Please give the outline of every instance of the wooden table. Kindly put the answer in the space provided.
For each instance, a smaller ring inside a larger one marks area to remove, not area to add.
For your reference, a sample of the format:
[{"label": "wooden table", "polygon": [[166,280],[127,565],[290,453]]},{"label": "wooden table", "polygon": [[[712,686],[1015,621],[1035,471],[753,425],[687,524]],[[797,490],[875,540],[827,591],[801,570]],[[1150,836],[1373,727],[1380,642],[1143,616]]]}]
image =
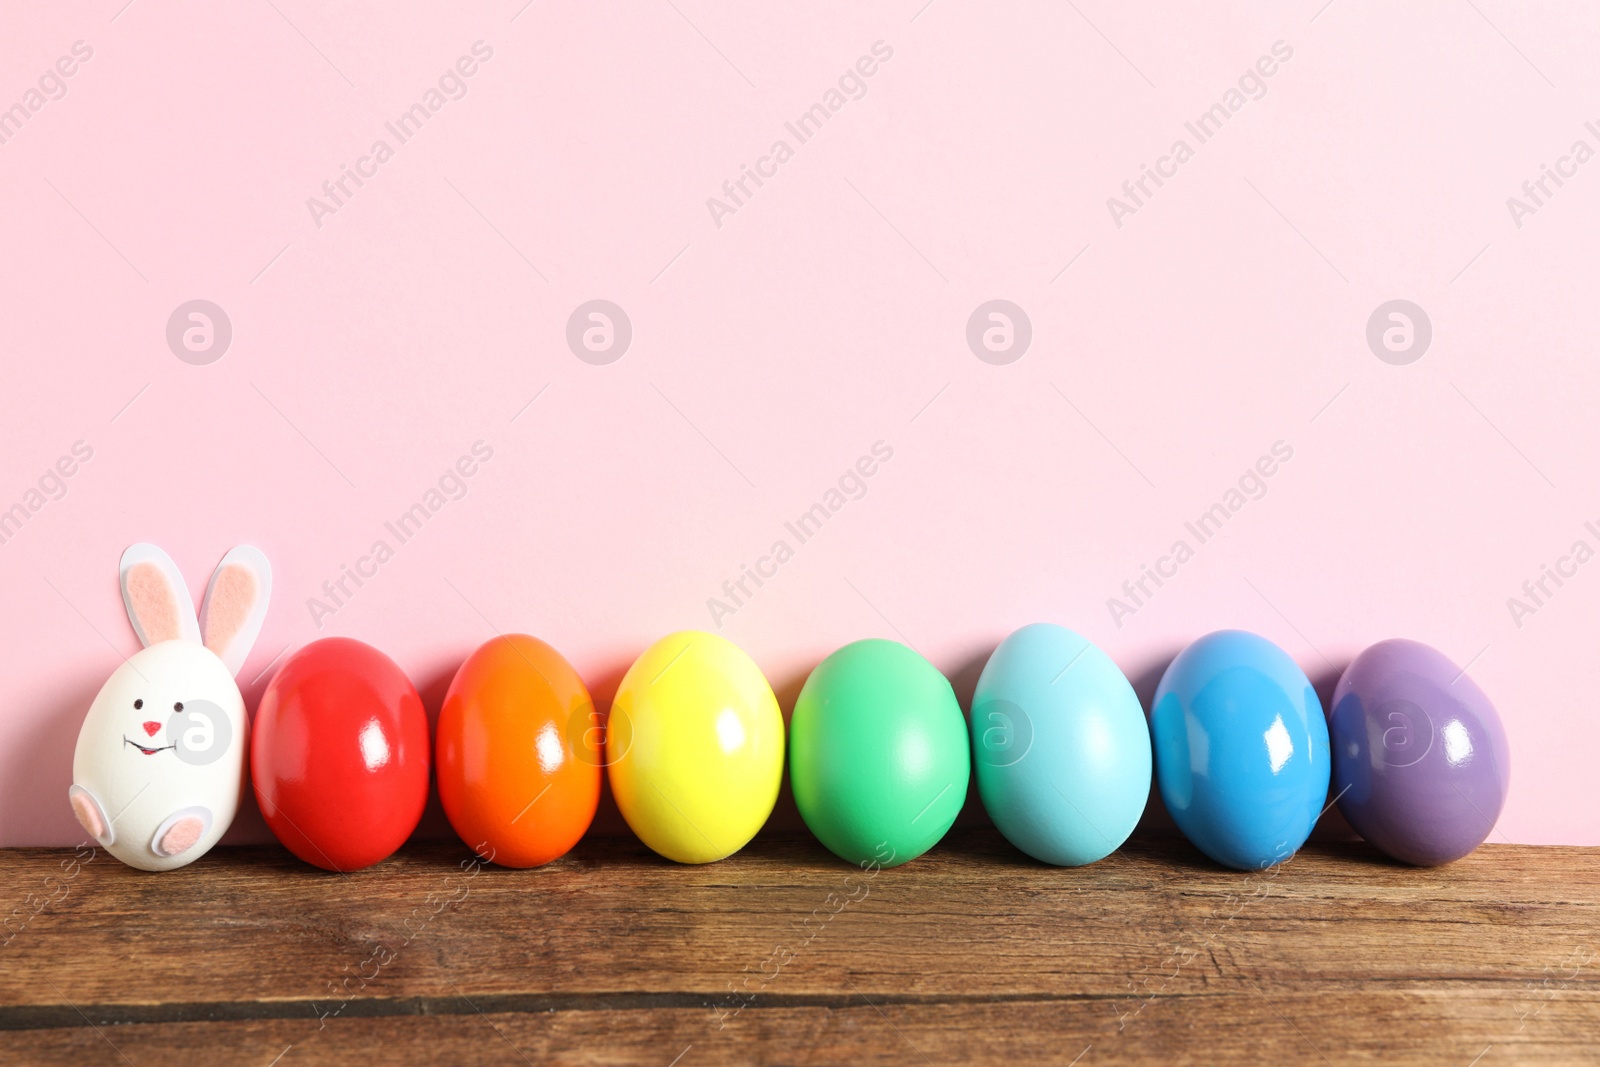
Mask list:
[{"label": "wooden table", "polygon": [[910,866],[871,874],[845,865],[805,837],[760,838],[734,859],[697,868],[662,862],[629,837],[589,838],[570,856],[534,872],[477,867],[460,847],[420,846],[353,876],[313,871],[279,849],[220,849],[185,870],[160,876],[131,871],[103,853],[37,850],[0,851],[0,902],[12,910],[0,956],[0,1062],[301,1065],[314,1062],[699,1064],[715,1062],[850,1063],[1434,1063],[1450,1065],[1600,1061],[1600,849],[1489,846],[1442,870],[1400,868],[1361,845],[1315,844],[1280,869],[1247,874],[1217,869],[1180,839],[1141,838],[1089,869],[1051,869],[1027,860],[990,830],[962,829]]}]

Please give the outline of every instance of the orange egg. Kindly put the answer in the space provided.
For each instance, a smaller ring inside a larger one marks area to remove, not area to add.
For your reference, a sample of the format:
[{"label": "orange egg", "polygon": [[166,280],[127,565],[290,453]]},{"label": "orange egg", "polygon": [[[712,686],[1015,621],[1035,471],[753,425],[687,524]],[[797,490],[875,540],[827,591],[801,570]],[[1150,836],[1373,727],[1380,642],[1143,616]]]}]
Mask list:
[{"label": "orange egg", "polygon": [[587,687],[572,666],[553,647],[531,636],[516,634],[497,637],[480,646],[461,666],[448,689],[438,721],[436,742],[438,791],[445,811],[456,832],[480,857],[505,866],[523,868],[541,865],[568,852],[592,823],[601,790],[603,739]]}]

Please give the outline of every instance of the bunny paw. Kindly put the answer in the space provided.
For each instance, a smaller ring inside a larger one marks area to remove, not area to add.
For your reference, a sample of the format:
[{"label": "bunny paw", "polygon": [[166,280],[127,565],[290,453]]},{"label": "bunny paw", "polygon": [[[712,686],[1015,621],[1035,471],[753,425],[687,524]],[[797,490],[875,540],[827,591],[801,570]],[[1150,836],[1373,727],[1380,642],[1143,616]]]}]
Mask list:
[{"label": "bunny paw", "polygon": [[102,806],[92,794],[81,786],[73,785],[69,791],[69,799],[74,813],[80,824],[90,836],[109,845],[113,836],[111,830],[110,822],[106,817]]},{"label": "bunny paw", "polygon": [[157,849],[167,855],[176,855],[186,851],[197,843],[204,831],[203,824],[199,818],[191,816],[177,820],[161,838]]},{"label": "bunny paw", "polygon": [[182,854],[195,846],[211,827],[212,820],[210,810],[202,807],[190,807],[171,815],[158,827],[151,845],[153,851],[160,856],[174,856]]}]

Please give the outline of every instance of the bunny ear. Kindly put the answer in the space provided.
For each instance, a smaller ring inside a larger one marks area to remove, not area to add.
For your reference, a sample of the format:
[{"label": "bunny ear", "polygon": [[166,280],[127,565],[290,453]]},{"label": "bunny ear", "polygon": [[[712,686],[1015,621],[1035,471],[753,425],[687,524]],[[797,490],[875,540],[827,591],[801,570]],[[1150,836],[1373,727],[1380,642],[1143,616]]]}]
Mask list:
[{"label": "bunny ear", "polygon": [[227,553],[210,579],[199,619],[199,629],[205,646],[222,659],[230,671],[238,675],[259,633],[266,613],[271,591],[271,567],[264,554],[253,546],[239,545]]},{"label": "bunny ear", "polygon": [[122,596],[132,626],[145,647],[172,639],[199,640],[199,629],[192,602],[181,574],[169,556],[158,547],[147,543],[131,545],[124,553],[119,566]]}]

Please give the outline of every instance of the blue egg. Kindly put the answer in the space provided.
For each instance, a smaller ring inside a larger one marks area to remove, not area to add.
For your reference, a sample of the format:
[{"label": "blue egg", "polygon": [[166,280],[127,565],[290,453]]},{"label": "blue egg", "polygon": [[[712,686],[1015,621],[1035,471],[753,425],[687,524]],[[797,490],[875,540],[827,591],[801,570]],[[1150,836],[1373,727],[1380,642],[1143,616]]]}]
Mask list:
[{"label": "blue egg", "polygon": [[1123,673],[1103,651],[1071,630],[1052,624],[1033,624],[1006,637],[986,663],[974,695],[971,723],[978,789],[986,810],[1002,834],[1021,851],[1046,863],[1068,867],[1092,863],[1115,851],[1135,828],[1149,797],[1152,761],[1149,733],[1139,701]]},{"label": "blue egg", "polygon": [[1193,844],[1217,862],[1238,869],[1261,869],[1288,859],[1305,842],[1326,802],[1331,770],[1329,735],[1321,704],[1309,680],[1289,655],[1268,640],[1242,630],[1212,632],[1187,646],[1166,670],[1156,692],[1151,717],[1158,785],[1164,801],[1177,825]]}]

